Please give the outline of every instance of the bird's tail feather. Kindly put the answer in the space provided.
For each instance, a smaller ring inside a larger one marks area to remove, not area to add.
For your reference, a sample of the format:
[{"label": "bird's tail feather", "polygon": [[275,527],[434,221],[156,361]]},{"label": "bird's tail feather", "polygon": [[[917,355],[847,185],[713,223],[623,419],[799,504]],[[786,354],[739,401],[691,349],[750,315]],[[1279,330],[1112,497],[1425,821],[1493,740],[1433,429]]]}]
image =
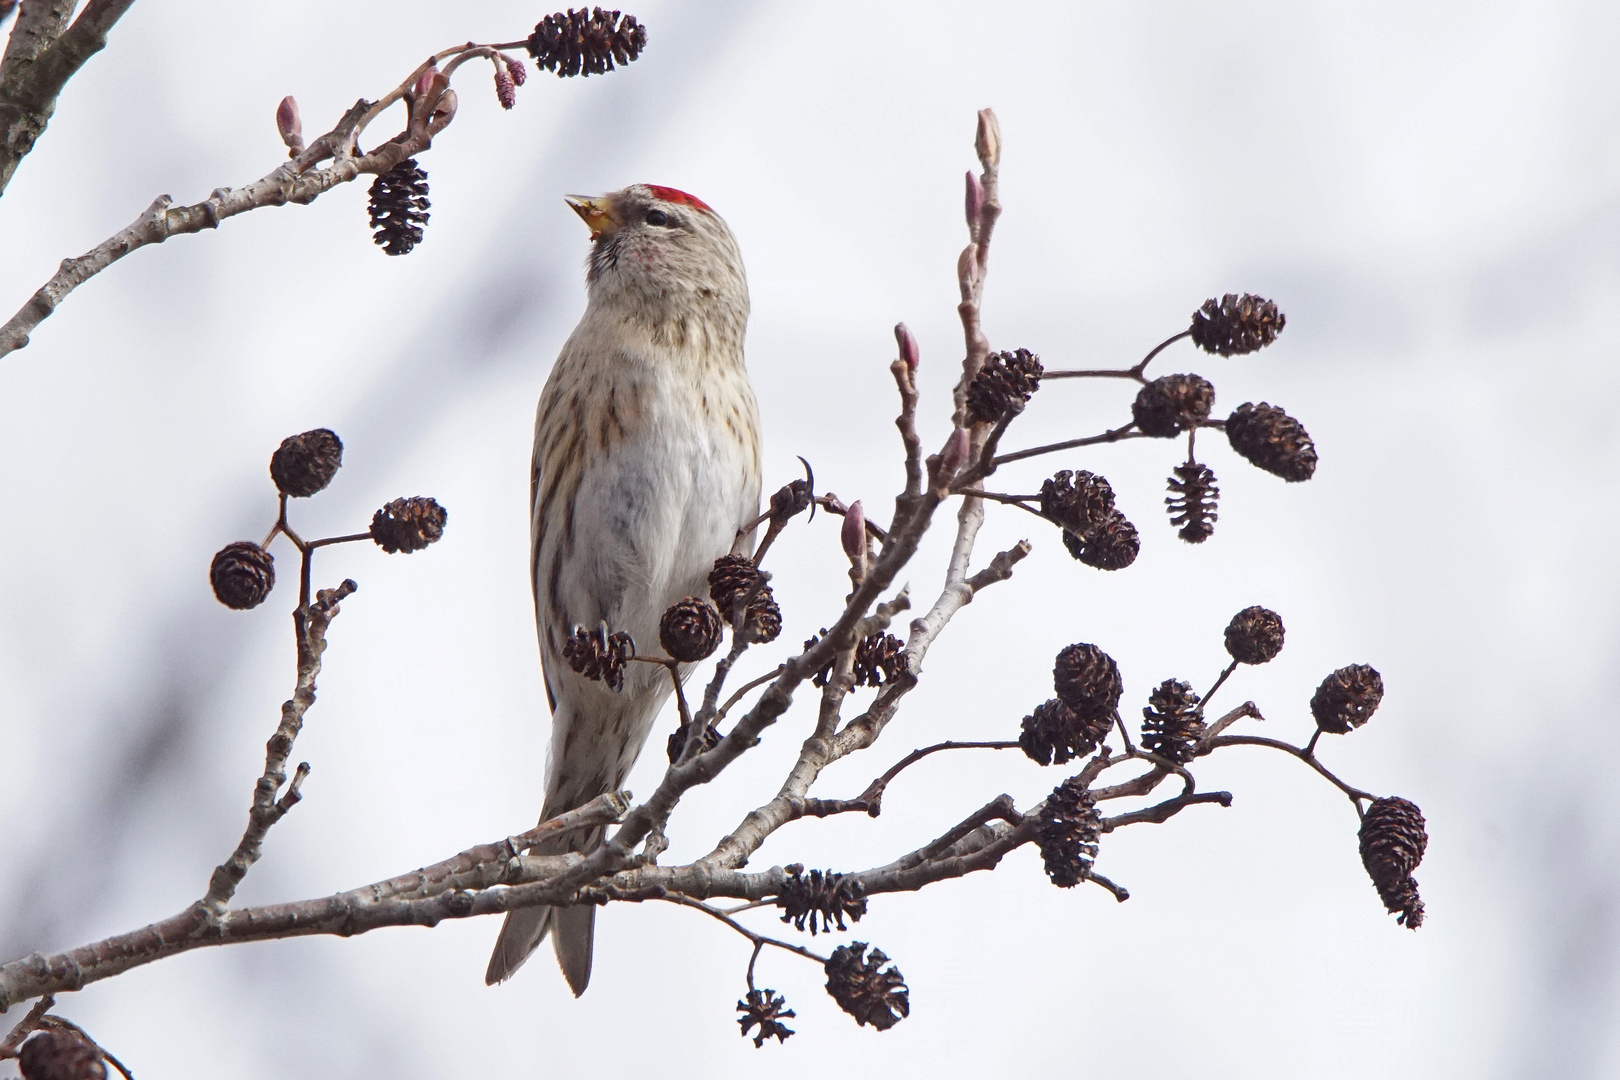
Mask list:
[{"label": "bird's tail feather", "polygon": [[[550,933],[559,965],[574,995],[582,995],[588,984],[592,967],[595,906],[589,904],[572,907],[537,907],[516,909],[507,913],[486,971],[486,985],[493,985],[511,978]],[[606,829],[595,828],[566,836],[532,848],[532,854],[556,854],[570,850],[591,851],[600,845]],[[553,815],[549,808],[543,820]]]}]

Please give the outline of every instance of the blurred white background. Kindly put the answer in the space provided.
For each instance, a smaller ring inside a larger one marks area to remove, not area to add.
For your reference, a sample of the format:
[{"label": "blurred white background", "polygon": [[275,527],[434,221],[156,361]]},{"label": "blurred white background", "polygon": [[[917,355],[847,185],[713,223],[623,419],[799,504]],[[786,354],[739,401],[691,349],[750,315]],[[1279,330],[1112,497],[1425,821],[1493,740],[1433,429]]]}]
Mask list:
[{"label": "blurred white background", "polygon": [[[575,1002],[545,956],[500,989],[481,984],[494,921],[196,951],[90,987],[61,1005],[145,1078],[547,1076],[642,1068],[673,1076],[830,1075],[1261,1077],[1596,1077],[1620,1074],[1616,984],[1620,813],[1603,763],[1616,753],[1615,328],[1620,312],[1620,80],[1611,58],[1620,10],[1597,3],[682,4],[649,0],[647,54],[606,79],[535,77],[503,115],[482,71],[463,69],[460,117],[428,155],[433,219],[415,254],[390,260],[369,243],[363,183],[137,253],[75,293],[25,350],[0,360],[0,685],[0,953],[66,948],[168,915],[194,899],[235,840],[292,672],[288,585],[251,614],[225,611],[205,584],[211,553],[270,524],[269,454],[286,434],[329,425],[346,441],[345,469],[294,520],[308,535],[353,531],[388,497],[431,493],[451,511],[444,542],[407,559],[357,545],[321,554],[319,581],[355,577],[296,759],[313,763],[305,801],[276,829],[238,898],[258,903],[324,894],[405,870],[533,824],[547,727],[525,578],[531,410],[552,358],[582,309],[586,235],[560,196],[652,181],[696,192],[729,219],[746,253],[755,306],[748,351],[767,426],[768,491],[811,458],[820,484],[885,516],[899,478],[890,326],[904,318],[922,339],[925,441],[937,446],[961,350],[953,281],[975,108],[994,106],[1004,127],[1003,218],[993,250],[985,320],[997,348],[1031,347],[1051,366],[1125,366],[1224,290],[1276,297],[1289,327],[1272,349],[1223,361],[1178,344],[1154,368],[1209,376],[1224,412],[1247,399],[1283,404],[1315,436],[1323,462],[1309,485],[1286,485],[1205,440],[1223,491],[1219,529],[1202,548],[1178,542],[1160,506],[1179,443],[1141,442],[1028,463],[1000,482],[1025,491],[1058,466],[1106,472],[1145,539],[1136,566],[1112,576],[1080,566],[1027,514],[996,514],[980,550],[1030,536],[1036,554],[961,616],[930,657],[924,684],[877,750],[829,772],[822,794],[851,795],[904,751],[944,738],[1007,738],[1048,689],[1051,655],[1069,641],[1097,641],[1121,662],[1131,709],[1166,676],[1206,685],[1225,659],[1219,632],[1236,609],[1261,602],[1285,616],[1288,648],[1230,685],[1269,716],[1265,734],[1304,739],[1310,690],[1333,667],[1367,661],[1383,671],[1388,696],[1369,726],[1321,751],[1351,781],[1420,803],[1433,838],[1418,876],[1431,918],[1415,935],[1384,913],[1359,864],[1350,806],[1295,761],[1262,750],[1227,750],[1199,770],[1237,802],[1106,837],[1099,866],[1134,896],[1051,888],[1029,848],[995,872],[876,902],[854,933],[893,955],[912,987],[913,1016],[886,1034],[858,1028],[825,995],[815,966],[767,953],[759,974],[798,1010],[797,1037],[759,1052],[736,1034],[747,944],[701,915],[651,903],[603,912],[591,991]],[[160,191],[186,202],[263,175],[281,159],[273,108],[292,92],[313,132],[447,43],[520,38],[547,9],[500,3],[206,5],[140,0],[65,94],[49,131],[0,201],[0,306],[14,311],[57,265],[127,224]],[[1008,754],[936,755],[891,787],[883,818],[793,824],[755,860],[851,868],[889,860],[1004,790],[1027,805],[1064,775]],[[775,787],[806,721],[794,713],[743,766],[682,804],[670,858],[698,852]],[[833,522],[792,529],[773,558],[790,644],[823,626],[844,588]],[[1129,388],[1051,383],[1014,430],[1008,448],[1097,431],[1126,415]],[[939,582],[942,524],[911,577],[921,598]],[[630,785],[648,792],[663,764],[653,751]]]}]

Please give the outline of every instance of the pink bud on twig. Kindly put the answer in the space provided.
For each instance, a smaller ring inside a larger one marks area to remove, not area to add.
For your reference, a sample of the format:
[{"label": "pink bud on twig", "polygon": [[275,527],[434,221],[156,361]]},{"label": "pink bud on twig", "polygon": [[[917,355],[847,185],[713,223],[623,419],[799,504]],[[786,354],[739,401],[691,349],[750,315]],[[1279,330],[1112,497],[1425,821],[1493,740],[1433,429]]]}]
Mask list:
[{"label": "pink bud on twig", "polygon": [[911,371],[916,371],[920,363],[920,353],[918,343],[904,322],[896,324],[894,331],[899,348],[900,357]]},{"label": "pink bud on twig", "polygon": [[994,169],[999,165],[1001,146],[999,123],[993,111],[987,108],[979,111],[975,145],[976,152],[981,161],[987,169]]},{"label": "pink bud on twig", "polygon": [[963,288],[971,292],[977,288],[980,278],[980,270],[978,262],[978,253],[979,249],[977,243],[971,243],[964,248],[959,258],[958,269],[959,282]]},{"label": "pink bud on twig", "polygon": [[957,426],[953,431],[944,448],[939,459],[937,487],[945,488],[966,463],[970,447],[969,435],[966,429]]},{"label": "pink bud on twig", "polygon": [[866,551],[865,522],[863,506],[861,500],[857,500],[847,508],[841,531],[841,541],[845,552],[852,562],[859,564],[864,558]]},{"label": "pink bud on twig", "polygon": [[965,211],[966,221],[970,230],[977,230],[985,198],[984,190],[981,182],[976,174],[970,170],[966,174],[966,186]]},{"label": "pink bud on twig", "polygon": [[458,98],[456,92],[452,89],[446,88],[441,96],[432,116],[431,125],[435,132],[443,129],[455,116],[458,105]]},{"label": "pink bud on twig", "polygon": [[440,78],[441,74],[437,68],[436,64],[430,64],[420,75],[413,86],[413,93],[418,96],[426,94],[432,86],[434,78]]},{"label": "pink bud on twig", "polygon": [[300,111],[294,98],[290,95],[283,98],[276,111],[276,121],[279,133],[285,144],[294,151],[300,150],[305,146],[302,136]]}]

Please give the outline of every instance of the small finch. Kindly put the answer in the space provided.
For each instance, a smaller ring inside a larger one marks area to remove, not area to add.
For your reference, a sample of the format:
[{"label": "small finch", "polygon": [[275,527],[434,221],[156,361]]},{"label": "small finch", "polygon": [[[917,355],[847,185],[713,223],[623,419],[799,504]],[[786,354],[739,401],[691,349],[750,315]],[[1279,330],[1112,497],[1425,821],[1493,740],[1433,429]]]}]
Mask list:
[{"label": "small finch", "polygon": [[[567,201],[592,230],[585,314],[563,347],[539,399],[531,479],[531,571],[545,683],[553,715],[542,822],[621,786],[646,742],[655,717],[673,689],[667,671],[653,664],[629,664],[619,692],[574,672],[563,658],[563,645],[575,627],[628,632],[640,651],[656,651],[662,613],[684,597],[707,595],[707,575],[717,557],[752,547],[739,530],[757,514],[760,492],[760,432],[756,401],[745,370],[743,345],[750,303],[740,251],[727,225],[706,203],[669,187],[635,185],[597,198],[571,197]],[[595,906],[531,908],[508,912],[486,974],[488,984],[506,980],[551,933],[558,962],[574,994],[583,993],[591,970]],[[601,843],[602,828],[563,837],[534,854],[589,851]]]}]

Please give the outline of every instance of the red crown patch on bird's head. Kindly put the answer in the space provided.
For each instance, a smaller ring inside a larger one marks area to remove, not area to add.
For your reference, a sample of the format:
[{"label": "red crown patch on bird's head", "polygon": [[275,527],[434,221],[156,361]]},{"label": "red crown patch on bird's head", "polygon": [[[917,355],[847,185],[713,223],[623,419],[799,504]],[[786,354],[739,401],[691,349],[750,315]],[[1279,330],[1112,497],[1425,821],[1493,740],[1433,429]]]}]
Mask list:
[{"label": "red crown patch on bird's head", "polygon": [[643,185],[658,198],[664,201],[690,206],[713,215],[714,211],[706,203],[692,195],[674,188],[660,185],[647,184]]}]

